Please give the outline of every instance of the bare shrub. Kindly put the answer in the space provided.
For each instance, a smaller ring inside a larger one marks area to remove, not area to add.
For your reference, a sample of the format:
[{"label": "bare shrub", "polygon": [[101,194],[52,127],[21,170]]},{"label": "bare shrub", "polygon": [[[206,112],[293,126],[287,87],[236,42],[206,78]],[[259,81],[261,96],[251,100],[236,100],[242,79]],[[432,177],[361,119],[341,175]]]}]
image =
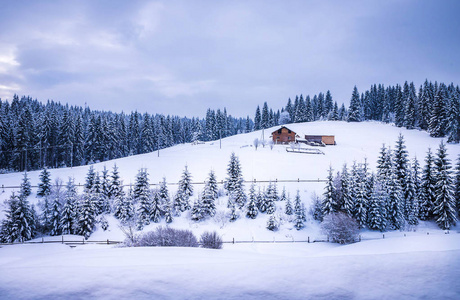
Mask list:
[{"label": "bare shrub", "polygon": [[346,244],[355,242],[358,238],[359,234],[359,227],[357,222],[346,214],[342,213],[330,213],[324,217],[321,227],[324,234],[328,235],[330,241],[341,244]]},{"label": "bare shrub", "polygon": [[144,246],[177,247],[198,247],[197,239],[193,233],[189,230],[183,230],[175,229],[167,227],[159,227],[154,231],[147,232],[141,235],[136,245],[137,246]]},{"label": "bare shrub", "polygon": [[213,232],[205,232],[201,235],[200,240],[200,242],[203,248],[217,249],[221,249],[223,245],[223,241],[221,236],[217,234],[216,230]]}]

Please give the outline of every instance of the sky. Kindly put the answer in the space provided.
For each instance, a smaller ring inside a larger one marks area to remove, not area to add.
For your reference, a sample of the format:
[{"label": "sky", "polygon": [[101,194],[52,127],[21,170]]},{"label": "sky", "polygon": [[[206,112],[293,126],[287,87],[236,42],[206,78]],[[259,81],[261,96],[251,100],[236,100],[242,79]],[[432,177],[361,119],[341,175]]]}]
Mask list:
[{"label": "sky", "polygon": [[255,108],[265,102],[275,109],[285,106],[288,98],[298,95],[312,95],[330,90],[335,101],[348,104],[354,85],[362,92],[375,83],[390,85],[412,81],[418,86],[427,80],[460,83],[460,1],[426,1],[404,0],[371,1],[90,1],[2,1],[0,12],[0,99],[11,100],[14,94],[30,96],[44,102],[49,99],[72,105],[86,105],[96,110],[131,111],[205,117],[206,108],[227,108],[228,113],[237,116],[254,115]]}]

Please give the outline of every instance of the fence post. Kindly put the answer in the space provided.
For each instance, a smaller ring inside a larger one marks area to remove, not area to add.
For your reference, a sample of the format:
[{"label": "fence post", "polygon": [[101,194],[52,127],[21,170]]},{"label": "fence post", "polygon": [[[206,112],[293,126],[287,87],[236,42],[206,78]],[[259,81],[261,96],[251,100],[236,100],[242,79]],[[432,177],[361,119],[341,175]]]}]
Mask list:
[{"label": "fence post", "polygon": [[231,243],[235,244],[235,238],[233,238],[233,242]]},{"label": "fence post", "polygon": [[361,235],[359,235],[359,242],[361,242]]},{"label": "fence post", "polygon": [[83,236],[83,246],[85,243],[85,238]]},{"label": "fence post", "polygon": [[64,244],[64,236],[62,234],[62,244]]},{"label": "fence post", "polygon": [[427,235],[429,235],[429,232],[427,232]]},{"label": "fence post", "polygon": [[308,235],[307,242],[310,243],[310,237]]},{"label": "fence post", "polygon": [[109,245],[109,239],[107,239],[107,245]]},{"label": "fence post", "polygon": [[42,236],[42,243],[44,243],[44,238]]},{"label": "fence post", "polygon": [[273,237],[273,243],[275,243],[275,237]]},{"label": "fence post", "polygon": [[385,239],[385,234],[383,234],[383,239]]}]

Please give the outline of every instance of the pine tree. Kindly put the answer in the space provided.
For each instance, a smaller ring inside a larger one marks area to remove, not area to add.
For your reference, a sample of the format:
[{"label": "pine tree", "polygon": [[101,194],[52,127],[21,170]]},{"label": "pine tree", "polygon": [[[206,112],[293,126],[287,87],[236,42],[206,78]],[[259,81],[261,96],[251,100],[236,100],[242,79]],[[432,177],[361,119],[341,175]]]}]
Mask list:
[{"label": "pine tree", "polygon": [[295,222],[294,227],[298,230],[299,230],[305,227],[304,223],[305,215],[301,202],[300,195],[299,191],[297,191],[297,194],[295,199],[294,210],[295,217],[294,224]]},{"label": "pine tree", "polygon": [[110,192],[109,194],[110,198],[116,198],[122,195],[123,193],[123,186],[121,180],[120,182],[120,178],[118,168],[116,164],[114,164],[112,172],[110,186],[109,188]]},{"label": "pine tree", "polygon": [[50,195],[51,191],[51,180],[49,171],[45,168],[40,174],[39,176],[40,182],[38,186],[37,196],[44,197]]},{"label": "pine tree", "polygon": [[407,180],[407,185],[405,206],[404,208],[405,218],[407,221],[409,225],[417,225],[418,223],[418,198],[413,175],[411,169],[408,169]]},{"label": "pine tree", "polygon": [[247,205],[246,216],[248,218],[254,219],[256,218],[258,214],[257,201],[257,197],[254,184],[251,184],[251,186],[249,190],[249,200]]},{"label": "pine tree", "polygon": [[244,192],[243,179],[242,172],[239,160],[237,156],[232,152],[229,163],[227,171],[228,172],[228,176],[225,182],[224,187],[227,191],[229,196],[229,201],[231,197],[237,206],[240,209],[245,205],[246,201],[246,196]]},{"label": "pine tree", "polygon": [[133,203],[133,191],[131,188],[128,193],[125,197],[124,193],[119,194],[115,196],[114,207],[115,205],[114,212],[114,216],[121,221],[122,225],[134,219],[135,215],[135,209]]},{"label": "pine tree", "polygon": [[455,200],[452,188],[453,184],[451,176],[451,165],[450,161],[447,157],[447,149],[442,141],[437,152],[437,157],[435,161],[436,179],[435,191],[436,195],[436,199],[434,205],[433,214],[436,222],[441,229],[446,230],[450,229],[453,226],[455,226],[457,220],[456,215]]},{"label": "pine tree", "polygon": [[207,183],[209,187],[209,191],[210,190],[213,197],[213,199],[217,200],[219,196],[218,195],[218,189],[217,180],[215,174],[213,170],[211,170],[208,177]]},{"label": "pine tree", "polygon": [[290,216],[291,215],[294,213],[292,205],[290,199],[290,197],[287,197],[285,208],[285,214]]},{"label": "pine tree", "polygon": [[50,219],[51,226],[51,230],[50,235],[54,236],[62,234],[61,233],[61,228],[60,224],[61,218],[61,207],[59,194],[56,192],[54,196],[54,197],[51,208],[51,221]]},{"label": "pine tree", "polygon": [[375,184],[374,187],[369,205],[368,216],[368,225],[369,229],[376,230],[384,231],[386,226],[386,193],[380,184]]},{"label": "pine tree", "polygon": [[257,106],[257,107],[254,120],[254,129],[255,131],[258,130],[262,129],[261,122],[261,115],[259,106]]},{"label": "pine tree", "polygon": [[181,180],[179,181],[179,185],[176,199],[179,201],[178,206],[180,211],[183,212],[190,209],[190,206],[189,199],[193,194],[193,187],[191,183],[191,175],[188,170],[188,166],[185,166],[185,168],[183,172]]},{"label": "pine tree", "polygon": [[41,208],[42,212],[40,216],[41,224],[41,231],[46,234],[50,233],[51,227],[51,214],[52,216],[51,208],[52,210],[51,204],[49,198],[49,196],[45,196],[42,203]]},{"label": "pine tree", "polygon": [[266,199],[263,194],[262,192],[261,194],[260,187],[257,196],[257,206],[259,210],[261,213],[265,213],[267,210],[267,204]]},{"label": "pine tree", "polygon": [[152,209],[152,199],[149,187],[148,178],[148,174],[146,169],[141,169],[138,173],[136,177],[135,187],[133,193],[133,198],[134,202],[139,203],[139,206],[137,210],[138,216],[138,228],[144,228],[142,227],[150,224]]},{"label": "pine tree", "polygon": [[355,86],[353,91],[351,100],[350,101],[350,106],[348,112],[348,122],[358,122],[362,121],[362,111],[361,102],[359,98],[359,94],[356,86]]},{"label": "pine tree", "polygon": [[76,207],[77,193],[75,185],[73,179],[69,178],[66,189],[64,205],[61,212],[60,225],[60,229],[63,234],[74,234],[76,231],[77,222],[76,217]]},{"label": "pine tree", "polygon": [[84,187],[85,187],[85,192],[90,192],[93,188],[94,183],[96,175],[96,174],[94,170],[94,166],[93,168],[92,164],[88,170]]},{"label": "pine tree", "polygon": [[281,195],[279,199],[279,201],[282,201],[283,202],[287,200],[287,196],[285,186],[283,186],[283,189]]},{"label": "pine tree", "polygon": [[[212,217],[215,215],[216,211],[216,207],[215,200],[216,200],[215,195],[215,191],[212,190],[209,178],[208,181],[206,181],[202,196],[201,203],[201,205],[203,213],[203,217],[209,216]],[[211,172],[210,176],[210,178],[212,173],[213,175],[213,172]]]},{"label": "pine tree", "polygon": [[269,220],[268,220],[266,228],[271,231],[275,231],[278,230],[279,225],[274,215],[270,215]]},{"label": "pine tree", "polygon": [[26,197],[30,196],[31,192],[31,186],[30,181],[27,175],[27,172],[24,172],[24,175],[23,180],[21,184],[20,190],[20,194],[24,197]]},{"label": "pine tree", "polygon": [[89,192],[84,192],[83,200],[79,208],[79,218],[78,222],[79,228],[79,234],[84,236],[87,240],[95,228],[96,222],[96,208],[92,201],[91,196]]},{"label": "pine tree", "polygon": [[436,182],[434,166],[434,159],[430,148],[428,151],[425,160],[425,166],[422,172],[421,184],[421,188],[419,202],[419,216],[421,220],[429,220],[433,218],[433,209],[436,198],[435,188]]},{"label": "pine tree", "polygon": [[15,196],[13,193],[8,202],[9,208],[6,214],[6,219],[2,225],[2,239],[7,239],[7,242],[15,242],[13,241],[23,242],[29,240],[33,237],[33,233],[35,229],[35,225],[33,217],[31,208],[26,198],[22,196]]},{"label": "pine tree", "polygon": [[336,209],[336,203],[335,205],[336,200],[334,199],[335,189],[333,181],[333,170],[331,166],[330,167],[328,173],[327,181],[325,191],[323,195],[324,195],[323,206],[323,214],[326,215],[330,213],[336,212],[335,207]]},{"label": "pine tree", "polygon": [[397,175],[393,168],[391,173],[392,175],[387,185],[388,192],[387,209],[387,223],[390,229],[395,229],[397,230],[402,228],[404,221],[403,204],[401,187],[398,180]]},{"label": "pine tree", "polygon": [[447,128],[448,124],[448,106],[447,89],[444,84],[440,84],[439,88],[437,91],[432,108],[432,112],[430,120],[428,129],[431,136],[436,137],[442,137],[446,135]]},{"label": "pine tree", "polygon": [[156,223],[160,222],[161,216],[163,213],[161,206],[162,206],[160,200],[161,202],[160,196],[158,191],[154,191],[152,199],[150,203],[150,220],[155,223]]},{"label": "pine tree", "polygon": [[276,211],[274,187],[271,181],[269,183],[268,187],[264,196],[265,197],[266,209],[266,213],[269,214],[274,214],[275,210]]},{"label": "pine tree", "polygon": [[409,92],[408,97],[405,102],[405,115],[404,124],[407,129],[414,129],[417,124],[417,118],[418,120],[417,111],[418,111],[417,104],[417,99],[414,85],[411,83],[409,88]]},{"label": "pine tree", "polygon": [[199,221],[203,219],[204,218],[203,214],[202,203],[200,198],[195,199],[195,200],[190,213],[191,213],[191,219],[194,221]]},{"label": "pine tree", "polygon": [[457,212],[460,214],[460,155],[457,159],[457,163],[455,169],[454,189],[454,195],[456,203]]}]

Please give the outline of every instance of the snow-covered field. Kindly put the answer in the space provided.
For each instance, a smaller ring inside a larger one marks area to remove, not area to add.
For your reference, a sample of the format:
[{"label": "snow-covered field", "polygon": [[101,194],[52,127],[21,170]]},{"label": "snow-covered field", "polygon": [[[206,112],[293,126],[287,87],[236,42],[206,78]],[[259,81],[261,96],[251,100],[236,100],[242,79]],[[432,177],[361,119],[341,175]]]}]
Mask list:
[{"label": "snow-covered field", "polygon": [[[57,244],[3,246],[0,250],[0,299],[32,298],[37,299],[72,298],[230,299],[432,299],[460,299],[460,237],[458,226],[447,235],[431,223],[421,223],[415,232],[388,232],[383,240],[381,233],[363,232],[363,241],[352,245],[342,246],[326,243],[226,244],[223,250],[164,248],[120,248],[98,245],[82,245],[72,249],[68,246]],[[231,152],[235,152],[241,162],[245,180],[261,181],[270,180],[324,179],[330,165],[337,170],[342,168],[343,163],[363,162],[366,157],[373,170],[382,144],[394,146],[400,132],[404,135],[410,156],[416,156],[422,162],[429,146],[435,153],[441,139],[430,138],[426,132],[404,129],[378,123],[313,122],[286,126],[299,133],[336,135],[337,146],[321,148],[325,155],[288,153],[283,145],[259,147],[256,151],[253,145],[254,138],[262,139],[262,131],[239,135],[223,139],[221,150],[218,141],[197,145],[179,145],[153,153],[141,155],[95,164],[95,169],[100,172],[104,165],[110,170],[115,162],[125,184],[133,183],[139,168],[147,168],[151,183],[160,182],[164,176],[168,182],[177,183],[186,164],[195,182],[203,182],[211,169],[215,171],[218,182],[225,179],[227,166]],[[190,229],[198,235],[207,230],[217,230],[225,240],[303,240],[321,237],[318,226],[314,221],[308,221],[304,230],[297,231],[286,221],[277,233],[266,230],[267,215],[261,215],[255,220],[242,218],[233,223],[211,219],[196,224],[187,217],[176,218],[170,226]],[[298,189],[308,208],[312,192],[323,193],[324,183],[278,183],[279,191],[285,186],[292,199]],[[66,183],[68,176],[76,178],[74,182],[83,184],[89,167],[76,167],[50,170],[53,179],[60,178]],[[96,230],[89,240],[122,240],[123,236],[114,218],[109,218],[109,231]],[[0,174],[0,185],[19,186],[23,174]],[[460,153],[460,145],[447,145],[449,157],[454,161]],[[7,188],[0,196],[0,209],[4,210],[3,201],[9,197],[11,190]],[[32,185],[37,185],[39,171],[29,172]],[[264,130],[264,139],[268,140],[273,129]],[[221,197],[219,208],[224,211],[226,198]],[[201,189],[202,185],[195,185],[195,195]],[[176,185],[169,185],[170,192],[175,191]],[[158,225],[152,224],[144,230],[150,230]],[[37,203],[32,194],[30,202]]]},{"label": "snow-covered field", "polygon": [[115,248],[111,246],[92,245],[78,246],[72,249],[65,245],[56,244],[8,246],[0,249],[0,298],[5,299],[311,299],[460,299],[460,234],[418,235],[366,241],[346,246],[340,246],[328,243],[260,244],[227,244],[222,251],[197,248]]}]

